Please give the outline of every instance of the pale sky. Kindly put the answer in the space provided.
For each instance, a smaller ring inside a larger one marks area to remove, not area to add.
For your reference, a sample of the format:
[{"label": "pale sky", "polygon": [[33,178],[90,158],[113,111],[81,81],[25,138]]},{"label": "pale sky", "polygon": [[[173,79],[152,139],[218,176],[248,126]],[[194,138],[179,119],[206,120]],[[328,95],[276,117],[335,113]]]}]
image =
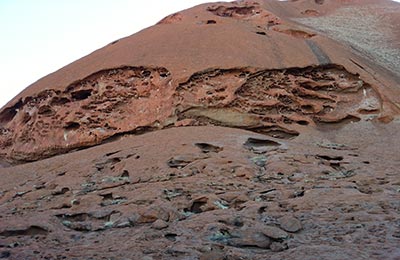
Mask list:
[{"label": "pale sky", "polygon": [[41,78],[115,40],[132,34],[154,24],[169,14],[209,1],[198,0],[63,0],[0,0],[0,108],[26,87]]},{"label": "pale sky", "polygon": [[213,1],[199,0],[146,0],[142,1],[134,0],[0,0],[0,108],[30,84],[45,76],[117,39],[131,35],[154,24],[169,14],[203,3]]}]

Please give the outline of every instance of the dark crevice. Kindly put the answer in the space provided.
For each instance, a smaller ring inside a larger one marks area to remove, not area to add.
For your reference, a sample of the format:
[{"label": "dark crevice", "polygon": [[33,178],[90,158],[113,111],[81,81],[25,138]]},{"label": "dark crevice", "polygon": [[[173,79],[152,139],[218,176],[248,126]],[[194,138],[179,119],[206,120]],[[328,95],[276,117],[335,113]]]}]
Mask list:
[{"label": "dark crevice", "polygon": [[342,161],[344,158],[341,156],[336,156],[320,155],[316,155],[315,157],[318,159],[329,160],[338,161]]},{"label": "dark crevice", "polygon": [[174,242],[175,240],[176,242],[176,237],[179,235],[172,233],[168,233],[164,235],[165,238],[169,240]]},{"label": "dark crevice", "polygon": [[18,112],[18,111],[23,105],[22,99],[20,99],[16,104],[11,107],[5,108],[0,114],[0,126],[4,125],[11,121],[15,116]]},{"label": "dark crevice", "polygon": [[50,100],[50,105],[53,106],[60,106],[65,104],[71,102],[71,100],[65,97],[53,97],[51,101]]},{"label": "dark crevice", "polygon": [[205,205],[207,203],[205,202],[197,201],[199,202],[193,202],[192,206],[190,208],[190,212],[197,213],[201,213],[202,211],[201,206]]},{"label": "dark crevice", "polygon": [[76,130],[80,128],[80,124],[76,122],[67,122],[65,126],[64,125],[64,129],[69,131],[74,130]]},{"label": "dark crevice", "polygon": [[280,146],[280,144],[279,143],[272,140],[265,139],[253,138],[251,137],[247,139],[247,140],[244,144],[245,147],[251,148],[255,147],[272,146]]},{"label": "dark crevice", "polygon": [[191,206],[189,208],[185,208],[184,210],[185,212],[189,212],[193,213],[198,214],[203,212],[202,206],[206,205],[208,200],[208,198],[204,197],[197,199],[196,200],[192,202]]},{"label": "dark crevice", "polygon": [[195,147],[196,146],[204,153],[214,152],[217,153],[223,150],[223,148],[218,146],[206,143],[195,143]]},{"label": "dark crevice", "polygon": [[38,113],[38,114],[47,116],[54,115],[55,113],[55,111],[51,108],[52,107],[48,105],[44,105],[40,107],[39,106]]},{"label": "dark crevice", "polygon": [[261,127],[249,129],[246,129],[260,134],[262,134],[267,135],[275,138],[282,139],[292,139],[300,135],[299,134],[299,133],[293,130],[284,129],[284,128],[278,126],[274,126],[272,127]]},{"label": "dark crevice", "polygon": [[78,101],[78,100],[82,100],[86,99],[90,96],[91,96],[93,90],[91,89],[85,89],[81,90],[75,91],[71,93],[71,97],[75,100]]},{"label": "dark crevice", "polygon": [[6,230],[1,232],[0,235],[1,236],[5,237],[18,236],[28,236],[43,235],[47,235],[49,231],[46,229],[45,228],[33,225],[25,229],[20,229]]},{"label": "dark crevice", "polygon": [[121,175],[121,177],[129,177],[130,176],[128,171],[126,170],[125,169]]}]

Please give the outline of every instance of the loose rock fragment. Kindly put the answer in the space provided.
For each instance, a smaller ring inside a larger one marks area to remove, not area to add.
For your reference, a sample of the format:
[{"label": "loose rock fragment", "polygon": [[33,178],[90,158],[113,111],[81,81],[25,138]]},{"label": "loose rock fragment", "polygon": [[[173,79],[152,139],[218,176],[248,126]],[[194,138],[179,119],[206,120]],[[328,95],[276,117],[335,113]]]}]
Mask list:
[{"label": "loose rock fragment", "polygon": [[279,219],[280,227],[284,230],[288,232],[293,232],[291,233],[297,232],[302,229],[302,225],[300,221],[296,218],[291,216],[283,216],[283,217]]},{"label": "loose rock fragment", "polygon": [[152,228],[159,230],[164,229],[168,227],[168,223],[160,219],[157,219],[156,221],[152,223]]},{"label": "loose rock fragment", "polygon": [[266,236],[262,233],[252,229],[247,229],[249,230],[240,231],[234,234],[236,236],[228,240],[228,245],[229,245],[237,247],[256,247],[264,249],[268,249],[270,247],[271,243],[271,239]]},{"label": "loose rock fragment", "polygon": [[288,247],[286,243],[282,242],[272,242],[270,246],[271,251],[276,252],[280,252],[285,250],[289,248]]},{"label": "loose rock fragment", "polygon": [[288,238],[289,235],[283,230],[277,227],[271,226],[262,226],[261,228],[260,226],[260,231],[266,236],[276,240],[282,240]]}]

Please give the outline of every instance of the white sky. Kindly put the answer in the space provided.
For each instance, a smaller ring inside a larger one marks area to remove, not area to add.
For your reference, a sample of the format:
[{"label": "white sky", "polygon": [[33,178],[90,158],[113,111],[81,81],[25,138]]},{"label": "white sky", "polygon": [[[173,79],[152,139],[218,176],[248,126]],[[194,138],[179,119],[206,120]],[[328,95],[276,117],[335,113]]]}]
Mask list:
[{"label": "white sky", "polygon": [[154,24],[169,14],[203,3],[213,0],[114,0],[0,0],[0,108],[26,87],[40,78],[74,61],[115,40],[132,34]]},{"label": "white sky", "polygon": [[214,0],[120,0],[0,0],[0,108],[26,87],[40,78],[72,62],[117,39],[127,36],[152,25],[168,15],[204,2],[209,2]]}]

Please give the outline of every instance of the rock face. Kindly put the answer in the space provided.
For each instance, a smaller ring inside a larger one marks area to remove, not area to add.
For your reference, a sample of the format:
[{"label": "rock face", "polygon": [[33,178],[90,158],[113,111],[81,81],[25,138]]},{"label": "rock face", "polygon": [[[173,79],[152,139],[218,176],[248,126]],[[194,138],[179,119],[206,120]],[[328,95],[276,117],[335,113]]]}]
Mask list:
[{"label": "rock face", "polygon": [[[133,36],[117,41],[41,80],[26,89],[0,112],[0,146],[4,160],[12,162],[34,161],[80,148],[99,144],[110,138],[124,134],[160,129],[176,125],[218,125],[251,129],[266,133],[274,132],[278,136],[297,136],[304,126],[328,123],[339,124],[361,120],[388,117],[398,113],[398,88],[390,84],[398,80],[399,75],[376,75],[377,65],[368,63],[347,48],[332,41],[318,31],[318,26],[311,30],[295,20],[308,25],[323,20],[325,28],[336,13],[310,18],[300,13],[292,14],[295,10],[305,8],[310,5],[309,1],[282,3],[269,2],[247,2],[203,5],[165,18],[155,26]],[[336,7],[338,13],[359,8],[355,3],[339,3],[332,1],[328,3],[310,3],[326,13],[326,5],[331,8]],[[397,49],[392,46],[394,57],[400,55]],[[154,53],[154,49],[163,50],[162,54]],[[370,55],[376,54],[372,45]],[[141,42],[146,42],[146,49],[141,46]],[[358,40],[349,38],[351,44]],[[166,33],[170,42],[165,41]],[[393,66],[387,73],[392,74]],[[393,8],[400,8],[394,3]],[[232,39],[233,34],[239,36]]]},{"label": "rock face", "polygon": [[[396,259],[400,257],[398,248],[400,233],[400,194],[398,150],[400,146],[400,75],[398,65],[400,33],[395,25],[399,21],[400,5],[387,1],[310,1],[260,1],[206,4],[168,16],[152,27],[106,46],[31,85],[0,110],[0,173],[3,180],[0,186],[0,258],[19,259],[360,259]],[[378,38],[368,33],[385,25]],[[346,14],[353,23],[338,23]],[[356,27],[363,22],[371,24],[368,29]]]}]

